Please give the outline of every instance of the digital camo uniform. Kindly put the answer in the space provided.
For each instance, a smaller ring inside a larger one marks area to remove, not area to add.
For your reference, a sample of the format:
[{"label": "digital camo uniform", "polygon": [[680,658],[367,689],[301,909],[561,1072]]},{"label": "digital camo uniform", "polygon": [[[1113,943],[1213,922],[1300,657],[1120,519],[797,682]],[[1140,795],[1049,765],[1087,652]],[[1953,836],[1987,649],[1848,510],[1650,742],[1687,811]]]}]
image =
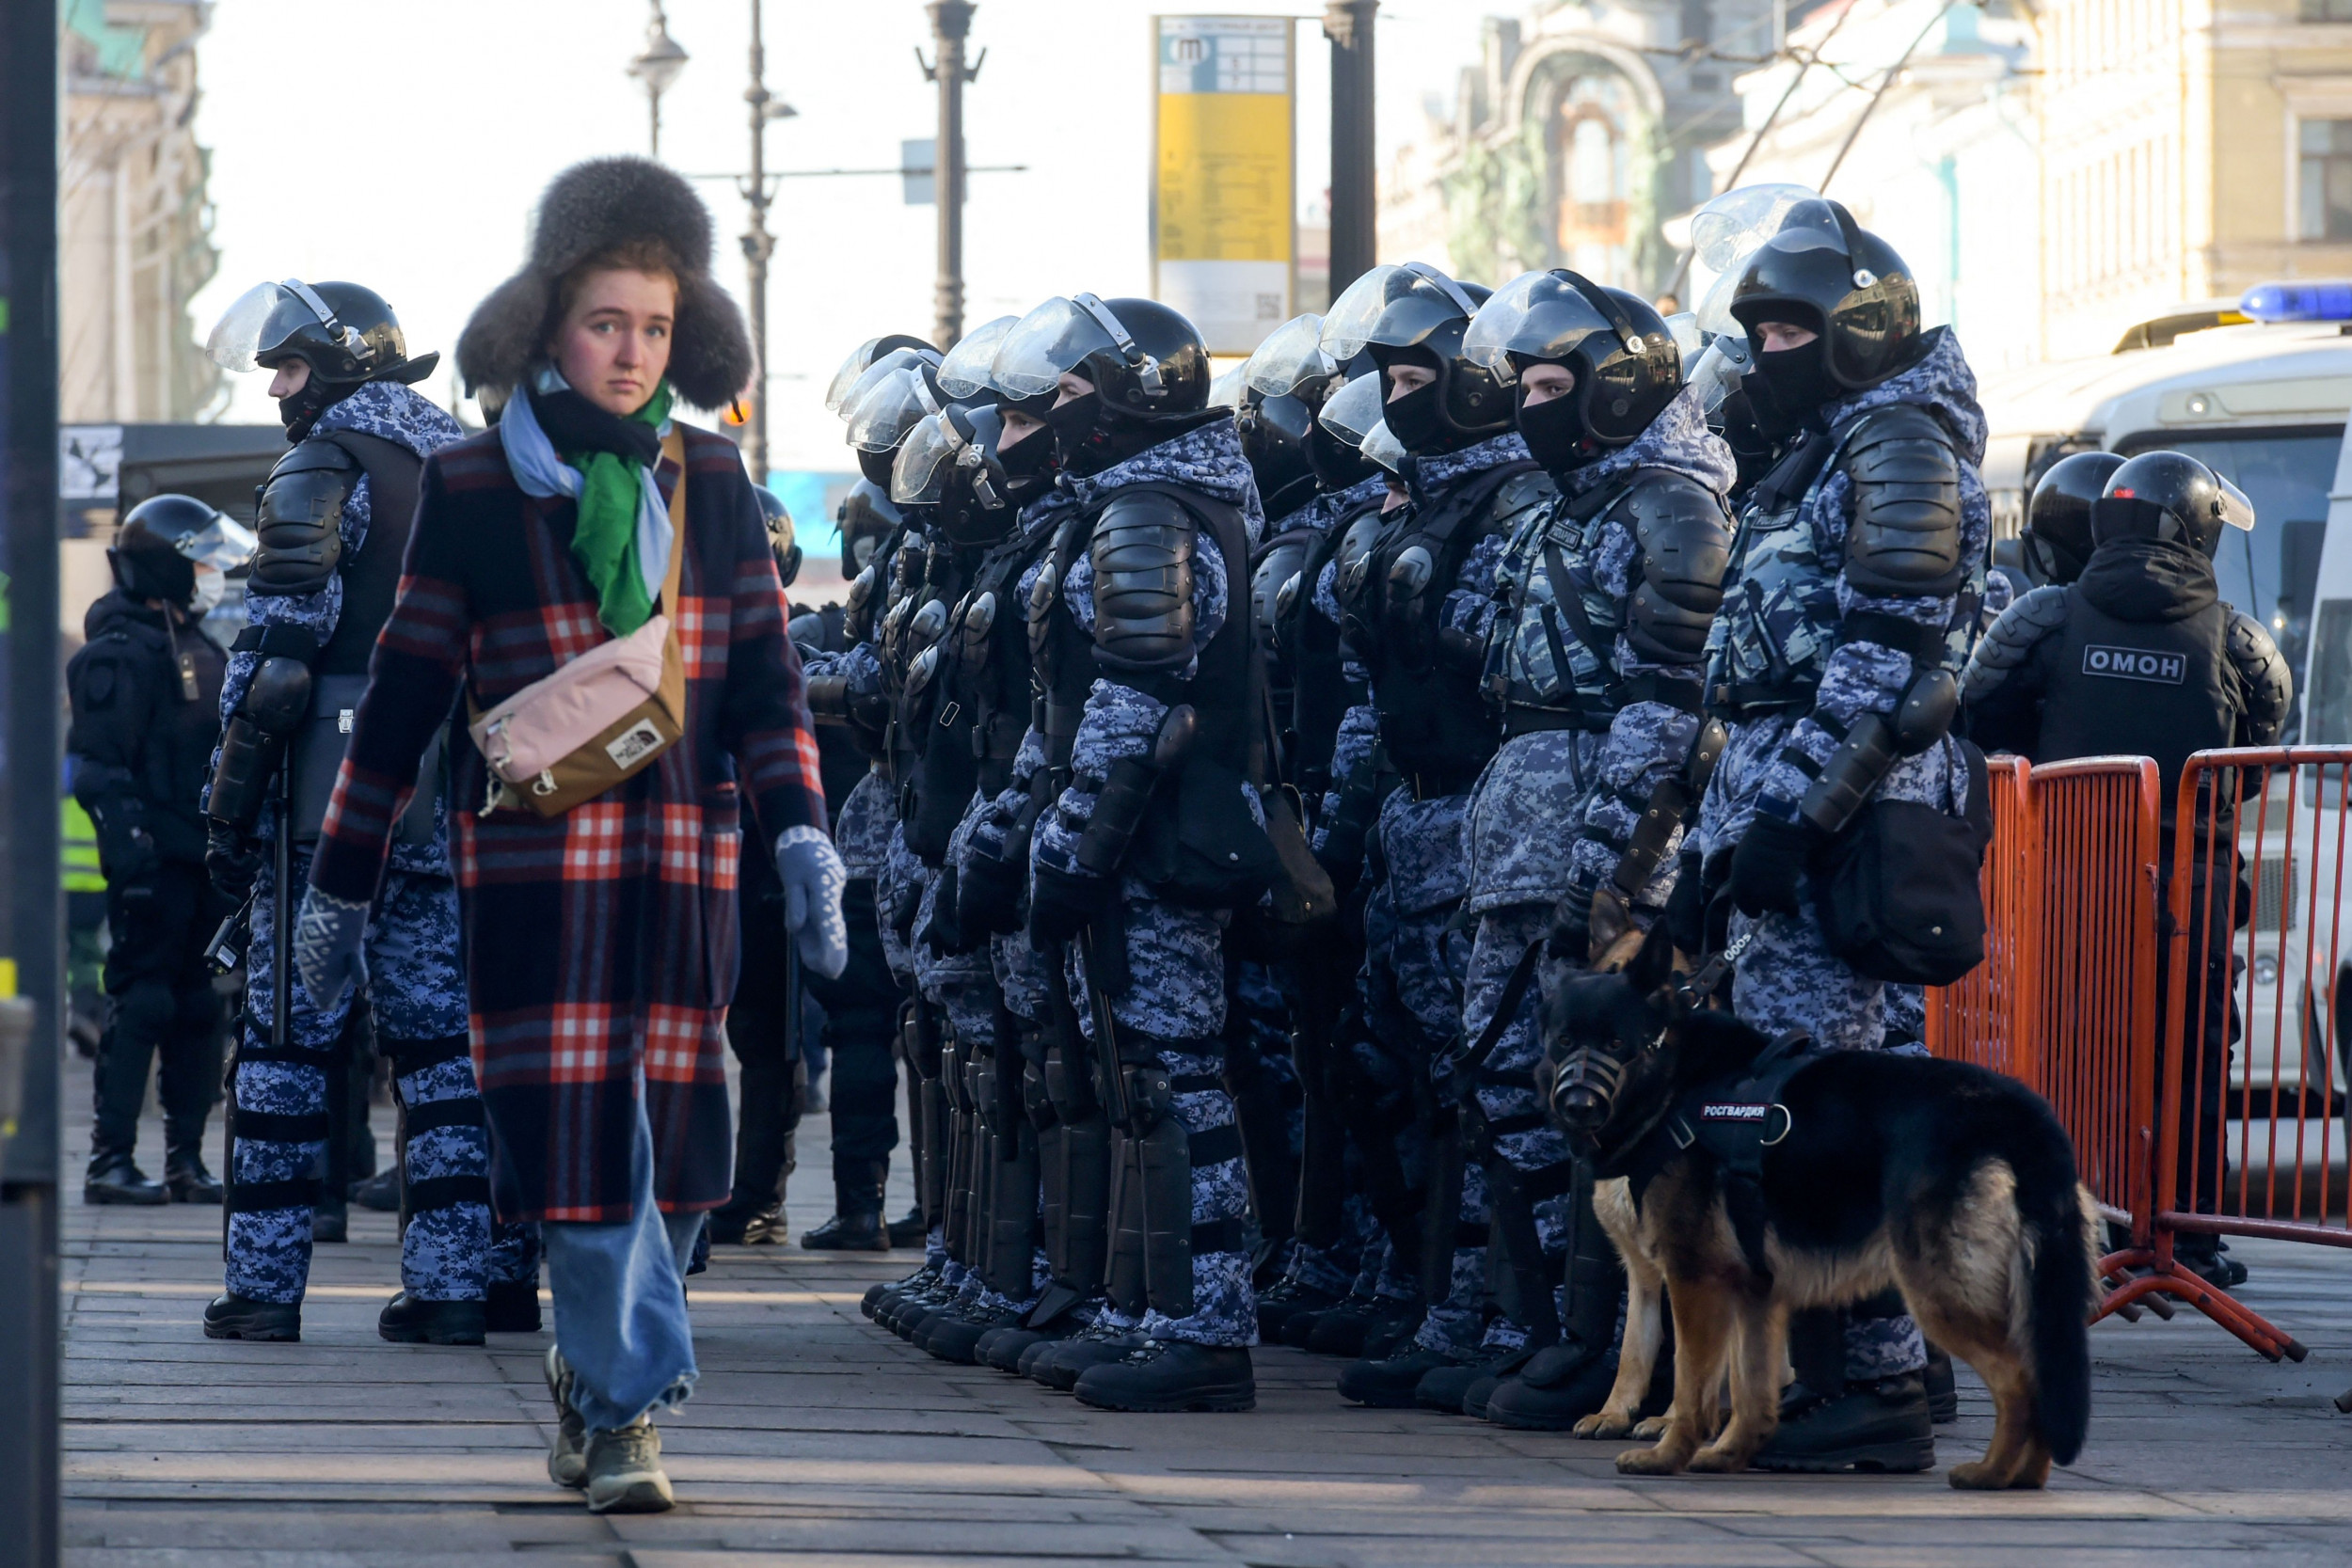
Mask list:
[{"label": "digital camo uniform", "polygon": [[[1694,393],[1678,394],[1636,439],[1555,479],[1564,493],[1525,520],[1504,546],[1492,597],[1448,608],[1488,654],[1488,693],[1502,698],[1505,741],[1476,784],[1466,819],[1467,914],[1477,918],[1461,1024],[1465,1042],[1483,1038],[1522,955],[1546,937],[1555,908],[1580,915],[1613,878],[1657,784],[1684,768],[1698,732],[1703,643],[1730,538],[1722,498],[1734,474],[1729,450],[1708,429]],[[1505,1244],[1530,1221],[1544,1260],[1512,1259],[1519,1274],[1557,1283],[1570,1219],[1574,1168],[1566,1137],[1547,1123],[1533,1072],[1541,1056],[1538,989],[1528,985],[1473,1079],[1483,1138],[1525,1215],[1503,1215]],[[1425,1349],[1470,1349],[1476,1298],[1459,1286],[1485,1277],[1485,1253],[1457,1252],[1455,1294],[1435,1310],[1420,1338]],[[1671,853],[1661,855],[1630,899],[1638,924],[1661,911],[1676,877]],[[1484,1348],[1514,1349],[1533,1325],[1498,1322]],[[1557,1306],[1522,1298],[1519,1310],[1556,1320]],[[1616,1292],[1595,1279],[1612,1301],[1587,1305],[1605,1321]],[[1471,1227],[1467,1177],[1463,1224]]]},{"label": "digital camo uniform", "polygon": [[[408,1224],[403,1235],[403,1284],[413,1297],[426,1301],[484,1299],[489,1283],[530,1279],[537,1272],[536,1240],[526,1226],[492,1225],[488,1205],[487,1134],[468,1048],[467,991],[459,959],[458,908],[448,855],[446,800],[437,791],[430,836],[396,837],[367,939],[368,1003],[375,1018],[377,1048],[394,1066],[396,1090],[405,1110]],[[311,1181],[326,1153],[327,1071],[313,1062],[340,1043],[357,991],[323,1008],[293,979],[292,1059],[280,1059],[268,1047],[273,1022],[273,863],[265,858],[255,895],[244,1031],[235,1080],[237,1113],[226,1283],[231,1295],[267,1303],[299,1303],[307,1283],[311,1243]],[[347,576],[365,556],[372,518],[371,481],[353,460],[339,523],[342,568],[310,592],[272,594],[257,581],[246,601],[255,627],[295,626],[326,645],[342,623]],[[421,458],[463,436],[453,420],[407,388],[374,381],[334,403],[319,419],[305,448],[342,431],[387,441]],[[230,657],[221,700],[223,716],[234,715],[264,654],[249,630]],[[296,886],[307,886],[310,854],[298,848],[292,866]]]},{"label": "digital camo uniform", "polygon": [[[1191,1144],[1192,1311],[1179,1318],[1152,1307],[1140,1319],[1140,1332],[1155,1340],[1233,1347],[1254,1345],[1258,1336],[1246,1234],[1249,1196],[1232,1102],[1221,1080],[1226,1001],[1222,911],[1181,907],[1162,899],[1135,876],[1120,874],[1119,891],[1129,984],[1109,997],[1123,1060],[1155,1066],[1168,1076],[1171,1114]],[[1072,783],[1034,832],[1034,864],[1069,878],[1087,877],[1076,860],[1078,845],[1104,783],[1120,759],[1148,756],[1171,705],[1106,674],[1093,680],[1072,750]],[[1120,493],[1136,485],[1164,485],[1220,503],[1238,515],[1244,552],[1263,525],[1254,482],[1231,420],[1218,420],[1152,447],[1089,478],[1064,477],[1086,518],[1120,510]],[[1230,616],[1232,581],[1245,562],[1229,560],[1214,531],[1193,526],[1184,544],[1191,587],[1189,645],[1166,674],[1189,682]],[[1059,584],[1059,599],[1079,633],[1100,644],[1113,641],[1113,627],[1098,625],[1092,548],[1073,558]],[[1067,981],[1081,995],[1088,981],[1073,948]],[[1154,495],[1148,502],[1155,512],[1174,512],[1174,504]],[[1198,705],[1236,695],[1203,693],[1190,699]],[[1093,1022],[1082,1008],[1080,1024],[1091,1040]],[[1098,547],[1109,531],[1098,521],[1092,538]],[[1253,791],[1243,790],[1248,809],[1259,810]]]},{"label": "digital camo uniform", "polygon": [[[1977,469],[1987,435],[1973,375],[1948,328],[1935,331],[1917,363],[1865,391],[1841,396],[1823,406],[1833,455],[1791,496],[1769,474],[1749,499],[1722,612],[1709,638],[1709,699],[1736,720],[1702,807],[1696,846],[1709,866],[1740,842],[1761,810],[1789,819],[1837,743],[1822,717],[1843,729],[1864,713],[1890,713],[1923,663],[1877,638],[1911,639],[1947,670],[1960,669],[1975,635],[1990,538],[1989,500]],[[1731,999],[1740,1018],[1768,1035],[1803,1030],[1824,1049],[1880,1049],[1886,1035],[1885,987],[1857,974],[1828,950],[1817,917],[1733,914],[1729,941],[1756,938],[1737,964]],[[1886,504],[1861,485],[1892,456],[1943,472],[1957,499],[1956,538],[1935,552],[1958,561],[1955,584],[1943,592],[1901,594],[1867,591],[1869,539],[1855,537],[1858,508]],[[1877,798],[1931,804],[1957,816],[1965,809],[1969,772],[1962,746],[1947,736],[1914,756],[1898,759],[1877,785]],[[1860,1383],[1920,1368],[1925,1354],[1915,1323],[1905,1315],[1848,1322],[1847,1377]]]}]

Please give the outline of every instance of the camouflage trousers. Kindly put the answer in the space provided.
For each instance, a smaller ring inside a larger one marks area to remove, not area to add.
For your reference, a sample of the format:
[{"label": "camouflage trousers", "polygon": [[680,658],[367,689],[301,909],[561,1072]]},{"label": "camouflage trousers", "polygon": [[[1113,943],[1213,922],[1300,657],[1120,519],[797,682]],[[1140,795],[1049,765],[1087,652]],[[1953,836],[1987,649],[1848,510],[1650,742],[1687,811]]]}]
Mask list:
[{"label": "camouflage trousers", "polygon": [[[451,879],[389,870],[364,942],[370,978],[364,993],[407,1121],[405,1176],[411,1215],[402,1238],[402,1286],[420,1300],[477,1300],[490,1284],[535,1277],[539,1264],[535,1229],[523,1224],[493,1224],[488,1202],[488,1137],[468,1047],[467,998],[461,970],[457,901]],[[311,1184],[324,1168],[329,1117],[327,1059],[342,1044],[356,993],[324,1008],[293,978],[289,1052],[273,1052],[275,900],[271,873],[266,867],[254,902],[245,1019],[234,1087],[237,1126],[225,1274],[227,1291],[249,1300],[296,1304],[305,1294],[312,1244]],[[294,884],[307,887],[309,852],[295,852]]]}]

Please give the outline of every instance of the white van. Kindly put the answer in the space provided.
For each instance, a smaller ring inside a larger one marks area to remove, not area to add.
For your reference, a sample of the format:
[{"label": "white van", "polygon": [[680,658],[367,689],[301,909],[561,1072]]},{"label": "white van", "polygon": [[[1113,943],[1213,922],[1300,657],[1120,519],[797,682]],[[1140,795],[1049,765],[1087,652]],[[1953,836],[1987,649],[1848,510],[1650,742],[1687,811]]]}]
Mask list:
[{"label": "white van", "polygon": [[[1979,393],[1992,429],[1983,476],[1994,499],[1996,544],[2018,533],[2033,482],[2069,451],[2178,450],[2197,457],[2237,483],[2254,502],[2259,524],[2249,534],[2228,531],[2215,564],[2224,598],[2268,626],[2296,673],[2297,707],[2286,738],[2309,745],[2352,745],[2352,446],[2344,439],[2352,398],[2352,283],[2262,285],[2238,301],[2190,307],[2133,327],[2110,356],[1986,377]],[[2251,809],[2240,816],[2241,850],[2256,882],[2250,970],[2238,983],[2243,1031],[2231,1076],[2233,1113],[2243,1097],[2253,1119],[2231,1123],[2231,1164],[2259,1180],[2266,1166],[2293,1164],[2297,1100],[2307,1110],[2305,1168],[2313,1165],[2324,1135],[2330,1165],[2344,1166],[2342,1095],[2352,1041],[2352,863],[2337,882],[2339,770],[2303,769],[2293,821],[2283,820],[2287,778],[2272,780],[2270,828],[2258,835]],[[2319,1087],[2333,1078],[2339,1119],[2322,1132]],[[2329,1206],[2344,1202],[2340,1177]]]}]

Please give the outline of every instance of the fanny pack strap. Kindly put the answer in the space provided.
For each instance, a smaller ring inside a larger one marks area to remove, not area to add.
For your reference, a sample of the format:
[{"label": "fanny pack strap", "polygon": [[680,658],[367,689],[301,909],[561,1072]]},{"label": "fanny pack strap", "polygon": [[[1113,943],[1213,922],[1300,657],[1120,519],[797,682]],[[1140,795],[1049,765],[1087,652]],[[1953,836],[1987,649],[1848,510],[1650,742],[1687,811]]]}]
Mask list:
[{"label": "fanny pack strap", "polygon": [[668,630],[664,644],[662,674],[657,699],[674,724],[683,728],[686,714],[685,675],[679,635],[678,599],[682,578],[682,561],[687,548],[686,511],[687,467],[682,434],[675,425],[661,442],[662,453],[677,466],[677,477],[669,498],[668,510],[673,533],[657,610],[667,618]]}]

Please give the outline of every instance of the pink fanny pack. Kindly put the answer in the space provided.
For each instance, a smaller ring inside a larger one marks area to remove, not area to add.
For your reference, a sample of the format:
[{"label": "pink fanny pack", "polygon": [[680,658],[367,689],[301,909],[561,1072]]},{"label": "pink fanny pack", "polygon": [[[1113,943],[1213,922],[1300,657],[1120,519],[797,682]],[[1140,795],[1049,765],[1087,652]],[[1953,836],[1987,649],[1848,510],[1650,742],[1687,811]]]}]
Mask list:
[{"label": "pink fanny pack", "polygon": [[507,784],[527,785],[596,740],[619,721],[660,693],[669,625],[666,615],[655,615],[628,636],[600,643],[470,721],[469,732],[493,774]]}]

